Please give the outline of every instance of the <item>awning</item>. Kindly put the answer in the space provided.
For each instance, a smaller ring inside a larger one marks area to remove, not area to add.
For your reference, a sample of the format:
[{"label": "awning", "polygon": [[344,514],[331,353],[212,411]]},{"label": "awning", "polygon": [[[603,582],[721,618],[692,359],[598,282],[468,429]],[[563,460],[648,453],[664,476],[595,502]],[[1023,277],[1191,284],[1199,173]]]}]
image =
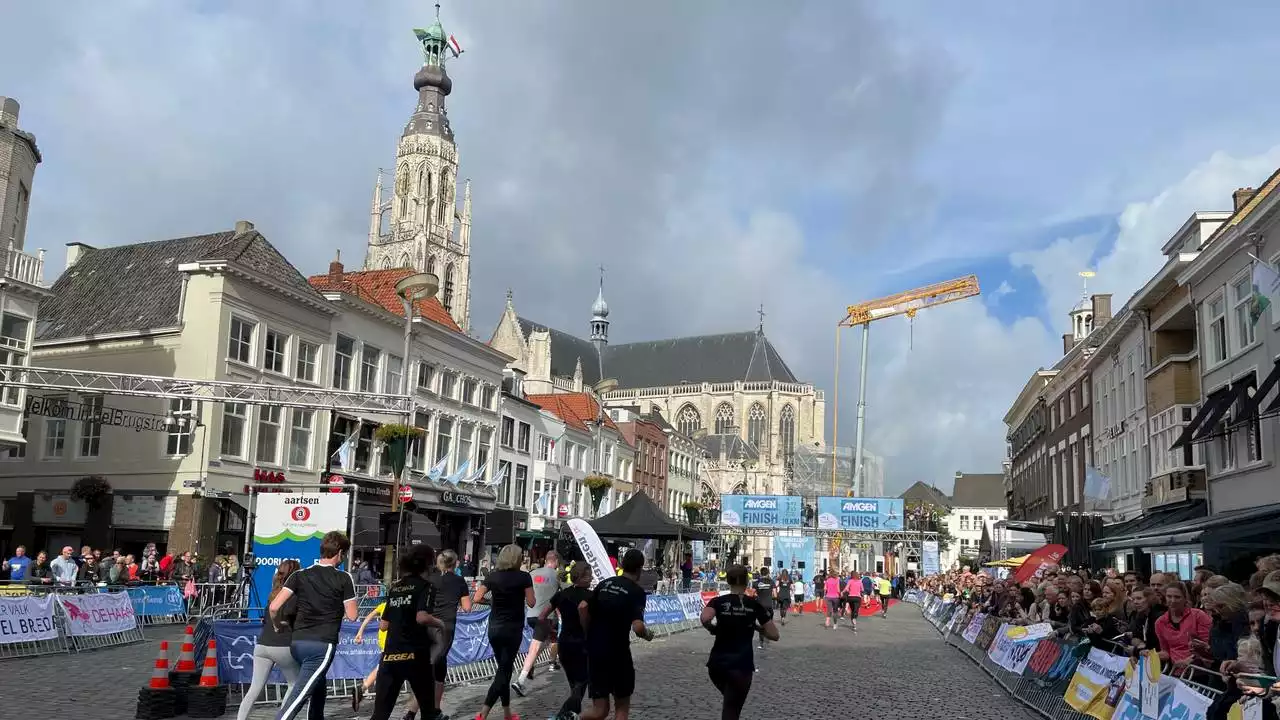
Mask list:
[{"label": "awning", "polygon": [[1017,557],[985,563],[983,567],[992,567],[1015,568],[1021,567],[1021,566],[1030,555],[1025,555]]},{"label": "awning", "polygon": [[1163,547],[1201,542],[1203,535],[1207,532],[1232,526],[1270,521],[1280,516],[1280,503],[1232,511],[1147,528],[1125,536],[1107,538],[1092,545],[1091,550],[1106,551],[1154,547]]},{"label": "awning", "polygon": [[[1262,382],[1244,405],[1241,419],[1251,418],[1258,413],[1258,408],[1262,401],[1280,381],[1280,360],[1277,359],[1270,373]],[[1280,393],[1260,414],[1264,417],[1280,414]]]},{"label": "awning", "polygon": [[[1249,413],[1250,407],[1256,413],[1256,405],[1248,393],[1257,383],[1251,374],[1210,394],[1199,411],[1183,431],[1170,449],[1174,450],[1194,442],[1203,442],[1213,437],[1223,417],[1238,403],[1244,412],[1234,419],[1237,423],[1250,417]],[[1260,403],[1261,393],[1254,395]]]}]

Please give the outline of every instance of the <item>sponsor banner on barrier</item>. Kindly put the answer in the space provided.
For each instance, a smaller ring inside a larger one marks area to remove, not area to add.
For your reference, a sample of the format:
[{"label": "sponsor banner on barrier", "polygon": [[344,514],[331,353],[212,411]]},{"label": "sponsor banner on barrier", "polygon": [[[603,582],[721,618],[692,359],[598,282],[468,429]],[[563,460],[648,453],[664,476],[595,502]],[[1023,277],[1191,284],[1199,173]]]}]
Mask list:
[{"label": "sponsor banner on barrier", "polygon": [[976,638],[973,644],[983,650],[988,650],[991,646],[997,633],[1001,628],[1001,623],[999,618],[994,616],[987,616],[984,621]]},{"label": "sponsor banner on barrier", "polygon": [[[320,542],[325,533],[336,530],[348,533],[351,494],[347,492],[330,493],[308,492],[283,492],[279,493],[259,493],[254,496],[253,550],[258,564],[253,577],[255,588],[272,588],[273,575],[282,560],[295,558],[305,569],[319,560]],[[253,617],[260,617],[261,611],[250,611]]]},{"label": "sponsor banner on barrier", "polygon": [[988,657],[997,665],[1013,673],[1021,675],[1028,665],[1040,639],[1046,636],[1043,632],[1045,627],[1052,634],[1052,627],[1045,622],[1042,629],[1039,625],[1025,626],[1004,624],[998,631],[989,650]]},{"label": "sponsor banner on barrier", "polygon": [[801,496],[750,495],[720,495],[721,525],[736,527],[800,528],[803,524],[802,500]]},{"label": "sponsor banner on barrier", "polygon": [[1126,657],[1112,655],[1095,648],[1090,650],[1087,656],[1080,661],[1076,667],[1076,671],[1064,695],[1065,702],[1074,710],[1099,720],[1110,720],[1114,706],[1106,704],[1111,686],[1122,679],[1128,662]]},{"label": "sponsor banner on barrier", "polygon": [[1049,682],[1057,682],[1073,675],[1077,661],[1072,649],[1057,638],[1045,638],[1037,643],[1024,672],[1026,676]]},{"label": "sponsor banner on barrier", "polygon": [[168,616],[185,614],[186,610],[181,588],[175,585],[165,586],[148,586],[128,588],[127,592],[133,605],[135,615],[142,617]]},{"label": "sponsor banner on barrier", "polygon": [[1178,680],[1174,685],[1168,703],[1161,707],[1159,720],[1206,720],[1207,714],[1211,704],[1210,700]]},{"label": "sponsor banner on barrier", "polygon": [[685,612],[679,597],[670,595],[648,595],[646,599],[644,615],[644,621],[646,625],[655,625],[679,623],[685,620]]},{"label": "sponsor banner on barrier", "polygon": [[962,633],[962,637],[971,644],[974,644],[983,627],[986,617],[986,613],[975,613],[964,632]]},{"label": "sponsor banner on barrier", "polygon": [[32,642],[56,639],[59,635],[53,619],[53,608],[54,596],[41,597],[32,596],[20,597],[0,597],[0,644],[9,644],[23,642]]},{"label": "sponsor banner on barrier", "polygon": [[700,619],[701,613],[706,603],[702,594],[698,593],[681,593],[678,596],[683,611],[684,619],[690,621],[696,621]]},{"label": "sponsor banner on barrier", "polygon": [[819,497],[817,501],[818,529],[869,530],[901,530],[903,526],[904,501],[901,499],[871,498]]},{"label": "sponsor banner on barrier", "polygon": [[69,596],[56,596],[66,615],[66,626],[67,634],[73,636],[95,636],[127,631],[137,628],[137,619],[130,596],[124,592],[89,594]]}]

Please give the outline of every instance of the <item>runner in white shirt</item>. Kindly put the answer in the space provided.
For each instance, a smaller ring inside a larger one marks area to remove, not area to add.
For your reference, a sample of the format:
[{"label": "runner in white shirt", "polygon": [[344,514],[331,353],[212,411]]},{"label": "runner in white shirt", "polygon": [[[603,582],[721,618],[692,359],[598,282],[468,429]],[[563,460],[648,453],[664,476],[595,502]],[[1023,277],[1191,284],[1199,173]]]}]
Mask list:
[{"label": "runner in white shirt", "polygon": [[793,584],[793,592],[794,602],[793,606],[797,615],[803,615],[803,605],[805,598],[805,585],[801,577],[798,574]]}]

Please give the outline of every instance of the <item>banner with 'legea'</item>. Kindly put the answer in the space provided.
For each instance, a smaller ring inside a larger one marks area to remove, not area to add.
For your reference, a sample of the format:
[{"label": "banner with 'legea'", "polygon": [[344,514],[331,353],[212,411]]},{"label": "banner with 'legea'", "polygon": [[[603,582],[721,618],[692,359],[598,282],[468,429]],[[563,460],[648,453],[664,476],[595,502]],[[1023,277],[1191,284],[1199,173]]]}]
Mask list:
[{"label": "banner with 'legea'", "polygon": [[7,644],[48,640],[58,638],[58,633],[53,618],[53,605],[54,599],[52,595],[41,597],[33,596],[8,598],[0,597],[0,644]]},{"label": "banner with 'legea'", "polygon": [[58,596],[57,600],[65,612],[67,634],[74,636],[90,636],[103,635],[135,629],[137,625],[137,620],[130,597],[126,592],[90,594],[68,596]]}]

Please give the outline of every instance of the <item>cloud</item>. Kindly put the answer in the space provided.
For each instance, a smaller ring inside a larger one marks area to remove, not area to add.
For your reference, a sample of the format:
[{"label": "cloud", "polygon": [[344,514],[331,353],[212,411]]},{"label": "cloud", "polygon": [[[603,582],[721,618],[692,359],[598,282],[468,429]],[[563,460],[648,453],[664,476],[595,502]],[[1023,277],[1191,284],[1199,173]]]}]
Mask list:
[{"label": "cloud", "polygon": [[1000,298],[1017,292],[1007,280],[1003,280],[996,290],[991,293],[994,302],[999,302]]}]

